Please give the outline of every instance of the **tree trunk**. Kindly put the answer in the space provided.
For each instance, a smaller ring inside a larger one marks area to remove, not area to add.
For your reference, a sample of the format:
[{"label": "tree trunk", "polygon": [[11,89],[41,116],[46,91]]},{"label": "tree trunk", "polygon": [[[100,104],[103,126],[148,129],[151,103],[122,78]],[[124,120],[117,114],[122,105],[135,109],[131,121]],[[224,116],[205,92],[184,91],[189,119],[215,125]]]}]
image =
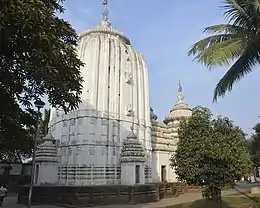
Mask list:
[{"label": "tree trunk", "polygon": [[220,203],[222,199],[221,194],[221,189],[220,188],[216,188],[212,193],[212,200],[218,203]]},{"label": "tree trunk", "polygon": [[218,203],[221,203],[221,198],[222,200],[221,193],[221,188],[219,187],[208,187],[206,186],[202,193],[203,198],[210,200],[212,200]]}]

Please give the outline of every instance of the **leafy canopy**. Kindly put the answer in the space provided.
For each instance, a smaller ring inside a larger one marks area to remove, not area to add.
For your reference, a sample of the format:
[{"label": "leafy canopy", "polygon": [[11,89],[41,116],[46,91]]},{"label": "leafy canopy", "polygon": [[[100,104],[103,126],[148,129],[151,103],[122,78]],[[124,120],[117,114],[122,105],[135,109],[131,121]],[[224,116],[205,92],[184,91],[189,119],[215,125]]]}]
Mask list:
[{"label": "leafy canopy", "polygon": [[77,57],[75,46],[77,42],[77,36],[75,31],[70,24],[62,19],[57,17],[56,14],[65,11],[60,4],[64,0],[0,0],[0,7],[0,95],[1,99],[0,118],[0,151],[9,151],[20,150],[24,152],[30,150],[31,136],[35,131],[36,115],[31,103],[37,99],[46,96],[50,104],[55,107],[60,107],[66,112],[77,108],[80,102],[80,96],[82,88],[82,77],[80,71],[82,63]]},{"label": "leafy canopy", "polygon": [[222,24],[210,26],[204,29],[204,33],[212,35],[195,43],[189,51],[189,55],[195,56],[195,60],[209,68],[220,66],[221,67],[231,66],[217,84],[214,93],[213,101],[217,101],[218,97],[224,96],[227,91],[231,91],[234,84],[236,82],[252,71],[253,67],[260,63],[260,37],[259,33],[260,29],[260,0],[225,0],[223,8],[224,8],[225,12],[224,14],[227,20],[227,24]]},{"label": "leafy canopy", "polygon": [[191,185],[204,186],[208,189],[211,197],[223,187],[226,185],[234,185],[234,180],[239,180],[248,173],[251,171],[251,164],[250,157],[245,144],[245,136],[241,129],[233,124],[227,117],[218,117],[214,120],[211,112],[209,109],[202,107],[197,107],[193,109],[193,115],[187,120],[185,120],[180,123],[179,134],[179,139],[176,151],[171,160],[179,179]]},{"label": "leafy canopy", "polygon": [[255,132],[254,133],[248,142],[250,152],[252,161],[255,168],[256,167],[260,167],[260,124],[258,124],[253,128]]}]

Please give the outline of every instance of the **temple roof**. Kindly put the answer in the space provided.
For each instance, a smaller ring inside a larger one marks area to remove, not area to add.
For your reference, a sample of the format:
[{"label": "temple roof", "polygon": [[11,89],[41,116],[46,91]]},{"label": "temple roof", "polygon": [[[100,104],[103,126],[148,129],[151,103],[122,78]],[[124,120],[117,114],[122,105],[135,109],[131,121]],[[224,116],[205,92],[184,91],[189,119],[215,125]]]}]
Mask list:
[{"label": "temple roof", "polygon": [[129,45],[131,44],[130,40],[125,34],[118,30],[111,27],[110,23],[106,21],[102,20],[100,24],[99,25],[94,27],[91,29],[86,30],[78,35],[80,40],[82,38],[85,36],[89,35],[93,33],[104,33],[116,36],[122,39],[125,43]]},{"label": "temple roof", "polygon": [[106,0],[103,1],[104,10],[103,14],[103,18],[99,24],[99,25],[94,27],[91,29],[85,31],[79,34],[79,39],[83,38],[83,37],[92,33],[104,33],[116,36],[122,39],[125,43],[129,45],[131,44],[129,38],[124,34],[120,31],[111,27],[111,24],[108,18],[109,11],[108,10],[108,1]]},{"label": "temple roof", "polygon": [[136,162],[141,163],[139,162],[143,163],[146,161],[145,158],[145,153],[141,143],[138,139],[136,135],[133,130],[133,128],[132,126],[130,134],[128,135],[123,144],[123,149],[122,147],[120,161],[122,163],[134,163]]},{"label": "temple roof", "polygon": [[36,150],[36,161],[39,162],[57,162],[57,150],[55,141],[51,133],[50,132],[43,138],[43,142],[39,145],[37,152]]},{"label": "temple roof", "polygon": [[156,121],[158,118],[158,117],[154,112],[153,108],[151,106],[150,109],[150,117],[152,121]]},{"label": "temple roof", "polygon": [[192,112],[192,111],[184,101],[184,95],[182,91],[182,87],[180,81],[179,82],[178,92],[177,99],[178,101],[174,106],[170,112],[169,116],[166,117],[164,121],[165,124],[169,124],[168,123],[177,119],[183,118],[191,116]]}]

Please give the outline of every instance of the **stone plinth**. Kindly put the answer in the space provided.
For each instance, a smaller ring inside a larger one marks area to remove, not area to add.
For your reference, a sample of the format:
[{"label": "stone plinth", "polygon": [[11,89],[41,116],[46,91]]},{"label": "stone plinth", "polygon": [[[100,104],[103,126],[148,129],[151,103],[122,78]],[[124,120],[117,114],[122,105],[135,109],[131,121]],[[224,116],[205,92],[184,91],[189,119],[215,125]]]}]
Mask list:
[{"label": "stone plinth", "polygon": [[[146,203],[158,201],[166,197],[175,197],[182,193],[180,189],[182,189],[182,184],[178,183],[162,183],[158,184],[150,184],[130,186],[119,185],[89,186],[80,186],[48,185],[36,186],[33,188],[32,199],[32,203],[35,205],[45,204],[56,205],[60,205],[66,207],[73,205],[73,207],[82,207],[100,205],[130,204]],[[18,193],[18,198],[17,203],[26,205],[28,201],[28,196],[29,186],[21,186]]]}]

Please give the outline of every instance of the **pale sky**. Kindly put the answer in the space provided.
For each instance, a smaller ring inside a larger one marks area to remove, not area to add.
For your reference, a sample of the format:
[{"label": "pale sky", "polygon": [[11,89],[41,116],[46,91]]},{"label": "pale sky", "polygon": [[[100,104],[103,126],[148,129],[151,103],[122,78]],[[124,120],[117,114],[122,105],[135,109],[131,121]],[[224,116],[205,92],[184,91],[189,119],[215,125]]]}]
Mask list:
[{"label": "pale sky", "polygon": [[[176,100],[178,81],[180,78],[182,84],[185,97],[185,102],[191,107],[198,105],[202,105],[210,108],[215,115],[223,115],[229,117],[247,133],[251,133],[251,129],[259,120],[258,115],[260,115],[259,105],[260,101],[257,94],[257,83],[260,72],[255,70],[235,85],[233,91],[227,94],[224,98],[220,98],[217,104],[212,104],[213,91],[216,84],[227,68],[221,68],[210,71],[203,66],[193,61],[193,57],[188,57],[187,53],[192,44],[196,41],[204,37],[202,33],[203,28],[213,24],[224,23],[223,10],[221,7],[223,0],[205,0],[189,1],[163,0],[159,1],[153,0],[109,0],[109,8],[110,12],[109,17],[113,27],[118,29],[127,35],[131,40],[133,47],[143,54],[147,62],[150,81],[150,89],[151,105],[161,121],[168,115]],[[66,0],[65,6],[66,10],[62,17],[70,22],[78,33],[97,25],[102,17],[102,0]]]}]

